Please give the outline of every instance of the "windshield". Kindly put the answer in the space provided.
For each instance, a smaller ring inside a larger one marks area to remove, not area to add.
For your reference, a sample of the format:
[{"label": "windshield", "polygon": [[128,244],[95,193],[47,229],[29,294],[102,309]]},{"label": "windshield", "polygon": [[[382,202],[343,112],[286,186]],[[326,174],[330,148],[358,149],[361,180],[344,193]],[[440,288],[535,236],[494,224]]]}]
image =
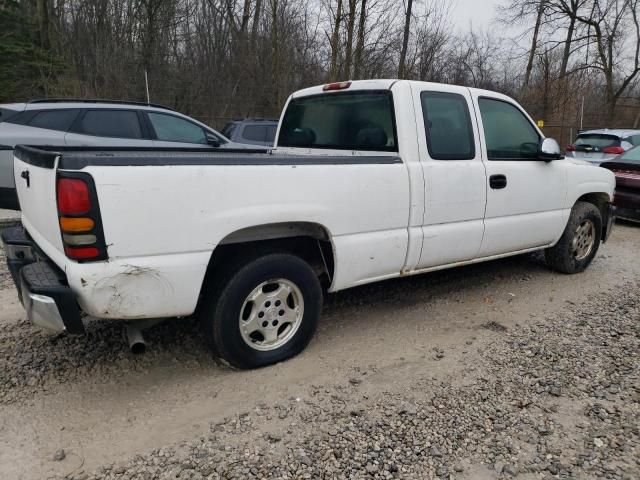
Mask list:
[{"label": "windshield", "polygon": [[597,147],[602,148],[620,146],[620,138],[614,135],[604,134],[584,134],[578,136],[575,142],[575,147],[584,146]]},{"label": "windshield", "polygon": [[398,152],[392,95],[390,91],[360,91],[323,94],[291,100],[284,115],[278,141],[279,147],[293,147]]}]

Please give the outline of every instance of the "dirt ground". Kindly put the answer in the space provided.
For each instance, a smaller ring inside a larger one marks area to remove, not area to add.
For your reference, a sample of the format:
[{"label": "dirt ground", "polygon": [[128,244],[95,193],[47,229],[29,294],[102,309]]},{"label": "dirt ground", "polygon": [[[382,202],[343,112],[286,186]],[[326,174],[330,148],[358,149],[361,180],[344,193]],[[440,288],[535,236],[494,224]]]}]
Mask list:
[{"label": "dirt ground", "polygon": [[171,320],[149,331],[149,352],[137,357],[129,353],[117,323],[92,322],[87,337],[48,336],[28,324],[6,271],[0,267],[0,479],[97,478],[476,478],[520,477],[640,478],[638,431],[640,384],[638,377],[640,248],[640,227],[620,223],[587,272],[569,277],[548,271],[540,255],[528,255],[362,287],[329,296],[316,337],[302,355],[284,363],[256,371],[235,371],[215,363],[206,351],[192,320]]}]

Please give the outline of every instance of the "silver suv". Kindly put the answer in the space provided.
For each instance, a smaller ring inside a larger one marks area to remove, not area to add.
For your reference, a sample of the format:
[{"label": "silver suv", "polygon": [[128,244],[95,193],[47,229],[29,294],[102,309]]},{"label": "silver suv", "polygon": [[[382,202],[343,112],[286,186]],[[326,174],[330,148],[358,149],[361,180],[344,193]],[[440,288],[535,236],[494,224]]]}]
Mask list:
[{"label": "silver suv", "polygon": [[611,160],[621,154],[635,146],[640,145],[640,130],[607,129],[591,130],[579,133],[574,143],[568,146],[566,150],[566,156],[588,161],[595,164],[599,164],[605,161]]},{"label": "silver suv", "polygon": [[18,208],[13,175],[13,149],[17,144],[111,147],[138,147],[142,148],[161,147],[188,148],[229,148],[246,149],[254,146],[231,142],[226,137],[202,123],[163,106],[130,102],[83,100],[54,100],[48,99],[24,103],[0,104],[0,208]]}]

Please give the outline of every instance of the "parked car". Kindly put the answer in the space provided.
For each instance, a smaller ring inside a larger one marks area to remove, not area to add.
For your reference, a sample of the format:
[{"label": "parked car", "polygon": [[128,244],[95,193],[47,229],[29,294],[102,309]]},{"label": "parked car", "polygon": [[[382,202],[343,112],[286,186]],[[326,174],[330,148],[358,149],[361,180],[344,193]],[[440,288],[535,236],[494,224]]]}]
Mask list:
[{"label": "parked car", "polygon": [[625,130],[604,129],[600,130],[592,130],[579,133],[573,144],[569,145],[566,149],[566,155],[569,157],[585,160],[591,163],[599,164],[605,161],[612,160],[624,152],[636,146],[640,145],[640,130]]},{"label": "parked car", "polygon": [[[198,315],[206,341],[216,355],[239,368],[259,367],[287,359],[303,350],[313,336],[322,309],[323,291],[333,292],[377,281],[542,250],[551,269],[569,274],[584,271],[611,231],[614,173],[562,157],[557,142],[544,136],[521,107],[511,98],[494,92],[449,85],[398,80],[372,80],[330,84],[297,91],[287,100],[275,149],[268,154],[245,153],[131,152],[125,147],[105,153],[98,148],[70,151],[68,147],[15,148],[15,175],[24,226],[2,231],[8,264],[32,322],[59,331],[84,332],[81,311],[99,319],[138,320]],[[136,323],[127,324],[131,342],[136,336]]]},{"label": "parked car", "polygon": [[227,123],[222,131],[224,135],[233,141],[241,143],[273,147],[278,124],[278,119],[246,118],[248,119],[237,120]]},{"label": "parked car", "polygon": [[617,208],[616,215],[621,218],[634,221],[640,221],[640,145],[618,156],[611,161],[602,163],[601,166],[612,171],[615,175],[616,181],[615,198],[614,203]]},{"label": "parked car", "polygon": [[86,100],[54,100],[48,99],[26,103],[0,105],[0,208],[18,209],[13,176],[13,147],[18,144],[39,145],[98,146],[119,146],[147,148],[155,147],[226,148],[248,148],[248,146],[232,142],[218,132],[198,121],[162,106],[129,102]]}]

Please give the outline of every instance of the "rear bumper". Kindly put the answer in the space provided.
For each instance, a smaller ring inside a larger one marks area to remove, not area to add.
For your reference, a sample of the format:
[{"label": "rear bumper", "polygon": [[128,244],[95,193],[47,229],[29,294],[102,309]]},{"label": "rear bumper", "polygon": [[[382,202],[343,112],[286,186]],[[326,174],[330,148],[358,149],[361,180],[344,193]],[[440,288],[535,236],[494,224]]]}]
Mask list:
[{"label": "rear bumper", "polygon": [[47,329],[59,332],[65,331],[75,334],[84,333],[84,327],[76,298],[68,284],[65,275],[46,258],[35,246],[22,226],[4,229],[1,235],[7,258],[7,264],[17,289],[21,301],[27,313],[28,317],[34,324]]}]

